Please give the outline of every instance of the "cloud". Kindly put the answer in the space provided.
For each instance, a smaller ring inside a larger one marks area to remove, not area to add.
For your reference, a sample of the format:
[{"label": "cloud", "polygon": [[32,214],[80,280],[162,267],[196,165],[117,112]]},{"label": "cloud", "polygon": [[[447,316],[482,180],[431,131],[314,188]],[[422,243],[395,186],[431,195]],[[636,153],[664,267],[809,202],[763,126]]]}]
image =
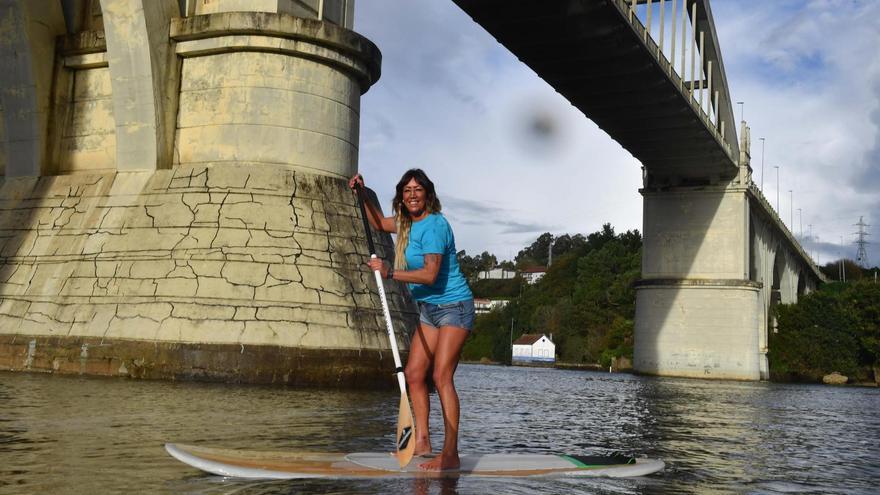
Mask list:
[{"label": "cloud", "polygon": [[[418,165],[432,177],[451,220],[459,247],[472,252],[490,251],[502,258],[520,250],[541,233],[591,233],[608,221],[619,231],[642,228],[641,176],[638,162],[448,0],[375,0],[358,4],[355,29],[376,43],[383,53],[383,78],[362,97],[362,127],[359,167],[386,206],[390,201],[393,186],[405,169]],[[712,3],[732,99],[745,102],[745,117],[751,127],[754,177],[773,204],[778,191],[781,217],[813,226],[814,234],[826,240],[844,238],[852,249],[853,225],[861,214],[880,233],[880,156],[880,82],[879,31],[880,2],[832,0],[792,1],[741,0]],[[762,173],[759,136],[767,139]],[[871,244],[870,259],[880,260],[880,247]],[[778,186],[774,166],[780,166]]]},{"label": "cloud", "polygon": [[[760,137],[766,137],[766,153],[763,174],[764,193],[769,198],[780,196],[780,216],[788,221],[792,210],[802,209],[804,230],[811,223],[816,236],[834,240],[843,238],[848,247],[843,251],[848,257],[855,258],[853,226],[860,216],[880,219],[878,208],[880,118],[877,113],[880,102],[880,65],[875,48],[880,44],[880,31],[873,20],[880,16],[880,2],[856,2],[837,0],[819,0],[796,2],[745,0],[741,2],[721,2],[712,4],[733,100],[745,101],[745,117],[751,127],[753,176],[758,184],[762,182]],[[816,251],[826,259],[838,252],[827,246],[816,246]],[[880,259],[880,248],[870,245],[869,258]],[[780,166],[778,186],[775,166]]]},{"label": "cloud", "polygon": [[458,225],[485,227],[489,226],[496,227],[499,234],[530,234],[558,229],[558,227],[539,222],[527,222],[510,220],[510,216],[517,216],[517,212],[511,210],[507,207],[500,206],[490,203],[447,196],[441,200],[444,205],[444,210],[450,218],[455,220]]},{"label": "cloud", "polygon": [[383,53],[383,79],[387,80],[393,92],[400,93],[406,92],[408,87],[415,85],[425,92],[440,92],[480,112],[487,111],[475,89],[492,77],[483,61],[490,51],[499,49],[491,40],[481,36],[472,36],[471,19],[457,8],[436,0],[423,0],[418,2],[404,1],[372,2],[358,6],[355,28],[367,37],[381,39],[380,49]]},{"label": "cloud", "polygon": [[870,121],[875,133],[873,144],[863,155],[863,162],[860,168],[854,175],[852,182],[853,187],[860,191],[868,193],[880,194],[880,76],[874,81],[873,96],[874,110],[871,112]]},{"label": "cloud", "polygon": [[504,234],[527,234],[541,233],[553,231],[558,231],[559,227],[554,225],[540,224],[532,224],[509,221],[503,221],[499,220],[494,223],[505,228],[500,231]]},{"label": "cloud", "polygon": [[465,199],[447,195],[441,198],[442,204],[453,209],[458,213],[463,213],[469,216],[490,215],[504,215],[509,213],[506,209],[490,203],[473,200]]}]

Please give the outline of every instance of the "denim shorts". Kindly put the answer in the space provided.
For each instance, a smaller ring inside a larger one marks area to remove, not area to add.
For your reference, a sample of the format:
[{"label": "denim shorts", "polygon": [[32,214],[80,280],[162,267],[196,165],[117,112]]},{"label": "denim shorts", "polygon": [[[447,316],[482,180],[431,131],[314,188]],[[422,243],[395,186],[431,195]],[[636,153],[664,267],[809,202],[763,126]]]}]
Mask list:
[{"label": "denim shorts", "polygon": [[470,332],[473,328],[475,316],[475,309],[473,299],[444,304],[433,304],[425,302],[418,302],[420,313],[420,321],[428,325],[438,328],[445,326],[452,326],[462,328]]}]

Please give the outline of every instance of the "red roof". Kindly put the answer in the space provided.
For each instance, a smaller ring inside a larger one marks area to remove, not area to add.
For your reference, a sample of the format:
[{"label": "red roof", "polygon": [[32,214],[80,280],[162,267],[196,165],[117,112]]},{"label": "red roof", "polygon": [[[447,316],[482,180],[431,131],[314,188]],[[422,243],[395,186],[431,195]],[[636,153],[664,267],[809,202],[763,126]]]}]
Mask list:
[{"label": "red roof", "polygon": [[545,273],[547,270],[547,268],[542,266],[531,266],[533,267],[528,267],[521,270],[522,273]]},{"label": "red roof", "polygon": [[512,343],[515,345],[531,345],[538,341],[546,335],[540,334],[524,334]]}]

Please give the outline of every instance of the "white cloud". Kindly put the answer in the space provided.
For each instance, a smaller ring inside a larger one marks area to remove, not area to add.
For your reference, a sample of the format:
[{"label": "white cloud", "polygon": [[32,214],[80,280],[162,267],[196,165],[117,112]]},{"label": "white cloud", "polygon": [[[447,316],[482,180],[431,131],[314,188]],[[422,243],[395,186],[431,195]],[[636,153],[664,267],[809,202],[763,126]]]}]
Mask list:
[{"label": "white cloud", "polygon": [[[805,247],[824,263],[843,254],[850,258],[856,257],[854,225],[862,215],[880,220],[880,164],[877,160],[878,117],[870,118],[880,99],[880,63],[876,54],[880,33],[876,20],[880,14],[880,2],[843,0],[785,1],[770,2],[753,0],[742,2],[713,2],[716,25],[720,34],[727,75],[735,100],[745,101],[745,117],[752,129],[754,178],[760,182],[760,137],[766,137],[764,192],[774,205],[777,189],[774,165],[780,165],[779,191],[781,215],[788,223],[793,216],[793,231],[801,231],[801,220],[796,209],[801,208],[803,229],[806,234],[811,224],[814,238],[805,240]],[[875,244],[868,255],[873,264],[880,264],[880,251]],[[844,247],[838,247],[842,238]]]},{"label": "white cloud", "polygon": [[[387,209],[395,182],[408,167],[422,167],[435,182],[446,213],[453,221],[459,248],[472,253],[487,250],[507,259],[542,233],[590,233],[609,221],[619,231],[641,227],[640,168],[638,162],[529,70],[449,0],[371,0],[358,3],[355,29],[376,43],[383,52],[383,78],[363,97],[360,169]],[[780,166],[780,208],[783,219],[793,217],[795,233],[801,229],[797,208],[801,208],[805,232],[812,223],[813,234],[824,241],[837,241],[844,235],[854,258],[853,225],[861,214],[880,233],[880,204],[876,187],[880,182],[880,142],[878,138],[880,86],[880,66],[875,48],[880,45],[880,2],[863,0],[777,0],[715,0],[712,6],[733,101],[745,101],[745,117],[752,129],[754,179],[761,181],[760,137],[766,137],[764,192],[772,204],[776,202],[775,164]],[[872,245],[870,261],[880,263],[880,249]],[[822,245],[822,262],[837,254]]]}]

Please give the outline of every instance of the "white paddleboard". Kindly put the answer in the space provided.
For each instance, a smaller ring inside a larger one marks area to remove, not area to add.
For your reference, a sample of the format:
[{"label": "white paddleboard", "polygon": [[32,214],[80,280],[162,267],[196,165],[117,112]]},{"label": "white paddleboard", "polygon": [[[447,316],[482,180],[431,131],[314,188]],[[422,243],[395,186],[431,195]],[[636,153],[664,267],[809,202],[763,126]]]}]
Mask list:
[{"label": "white paddleboard", "polygon": [[268,479],[328,478],[364,479],[369,478],[460,476],[507,477],[541,477],[564,476],[599,477],[631,477],[647,475],[664,469],[664,463],[657,459],[543,454],[491,454],[461,455],[461,468],[437,473],[424,471],[417,466],[426,459],[417,457],[404,469],[400,469],[396,458],[387,453],[358,453],[346,454],[291,452],[264,452],[201,447],[170,443],[165,445],[166,451],[181,462],[206,472],[227,477]]}]

